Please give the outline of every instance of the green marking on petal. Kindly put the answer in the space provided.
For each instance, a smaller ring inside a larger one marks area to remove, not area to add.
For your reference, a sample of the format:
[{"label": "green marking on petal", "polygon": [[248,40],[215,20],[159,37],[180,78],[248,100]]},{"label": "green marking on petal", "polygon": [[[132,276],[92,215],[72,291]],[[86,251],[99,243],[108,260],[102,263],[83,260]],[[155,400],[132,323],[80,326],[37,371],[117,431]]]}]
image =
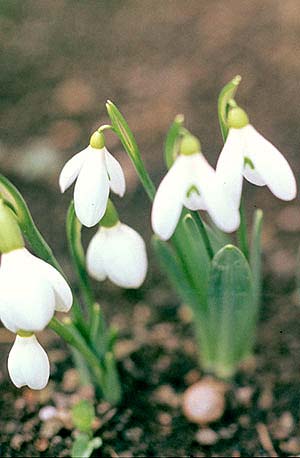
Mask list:
[{"label": "green marking on petal", "polygon": [[247,165],[253,170],[255,169],[254,165],[250,158],[246,157],[244,157],[244,167],[248,166]]},{"label": "green marking on petal", "polygon": [[187,192],[187,194],[186,194],[188,198],[190,197],[193,192],[194,192],[198,195],[200,196],[200,192],[199,191],[195,185],[192,185]]}]

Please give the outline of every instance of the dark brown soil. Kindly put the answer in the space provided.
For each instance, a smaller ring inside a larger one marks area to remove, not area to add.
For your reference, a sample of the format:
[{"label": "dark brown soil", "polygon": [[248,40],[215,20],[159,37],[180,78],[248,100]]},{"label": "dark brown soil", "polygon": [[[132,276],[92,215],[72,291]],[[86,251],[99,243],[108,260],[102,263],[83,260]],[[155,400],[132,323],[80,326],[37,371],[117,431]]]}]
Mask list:
[{"label": "dark brown soil", "polygon": [[[64,232],[64,218],[70,195],[60,197],[57,187],[57,175],[65,159],[85,145],[88,134],[98,122],[107,122],[103,103],[109,97],[122,109],[137,137],[150,171],[156,180],[162,175],[162,147],[164,133],[176,113],[185,112],[189,129],[200,137],[207,156],[213,164],[221,145],[216,114],[216,97],[223,84],[238,72],[244,77],[239,99],[249,111],[253,123],[285,153],[297,176],[300,172],[299,105],[297,98],[300,74],[299,43],[299,5],[297,0],[274,1],[198,0],[84,1],[53,0],[49,2],[11,0],[0,4],[0,34],[3,51],[1,55],[0,159],[2,171],[12,177],[27,198],[36,221],[65,267],[71,282],[75,280],[68,260]],[[300,340],[299,333],[300,311],[294,276],[300,231],[300,203],[285,204],[273,198],[267,190],[246,186],[249,215],[257,205],[265,210],[264,244],[265,262],[265,285],[255,362],[239,372],[230,390],[225,414],[219,422],[204,428],[188,423],[181,412],[180,399],[185,388],[201,377],[192,330],[186,311],[170,288],[152,256],[148,280],[139,292],[121,292],[108,283],[98,286],[98,295],[107,315],[121,329],[117,352],[124,393],[123,404],[116,410],[103,402],[96,403],[97,417],[94,432],[102,437],[104,445],[94,456],[294,456],[300,454],[299,407]],[[91,389],[80,388],[68,350],[49,330],[40,336],[49,353],[52,367],[51,382],[41,393],[15,389],[7,379],[5,362],[12,336],[1,328],[0,455],[4,457],[23,456],[69,456],[74,433],[68,408],[78,397],[94,398]],[[124,165],[129,191],[125,198],[117,203],[124,221],[138,229],[149,242],[150,232],[148,221],[150,207],[117,141],[108,136],[109,143]],[[43,406],[55,406],[60,417],[43,422],[39,415]]]}]

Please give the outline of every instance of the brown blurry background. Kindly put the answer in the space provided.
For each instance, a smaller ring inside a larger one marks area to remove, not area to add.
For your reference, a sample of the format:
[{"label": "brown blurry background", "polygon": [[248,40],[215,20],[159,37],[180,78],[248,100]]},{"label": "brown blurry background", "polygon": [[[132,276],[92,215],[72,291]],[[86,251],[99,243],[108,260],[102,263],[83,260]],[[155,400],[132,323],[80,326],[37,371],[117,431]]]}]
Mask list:
[{"label": "brown blurry background", "polygon": [[[300,74],[300,5],[298,0],[222,0],[175,0],[95,1],[55,0],[47,1],[25,0],[0,3],[1,72],[0,143],[1,172],[13,177],[23,192],[41,229],[63,258],[67,255],[63,228],[66,209],[72,194],[61,197],[57,185],[59,171],[68,158],[87,144],[90,134],[99,123],[106,123],[105,101],[109,98],[117,103],[135,134],[148,167],[156,182],[165,173],[162,155],[163,143],[166,130],[177,113],[185,113],[187,127],[202,140],[203,151],[214,166],[222,144],[217,118],[216,103],[218,94],[223,85],[238,73],[244,77],[238,93],[238,102],[246,108],[253,124],[285,153],[298,177],[300,169],[300,137],[299,130],[300,108],[298,97]],[[273,197],[269,191],[246,184],[248,211],[260,205],[267,213],[265,228],[265,249],[270,248],[280,274],[291,272],[295,266],[295,244],[299,242],[300,212],[297,201],[287,206]],[[134,171],[116,138],[110,132],[107,136],[107,144],[124,166],[129,191],[124,198],[115,200],[125,220],[150,235],[149,218],[150,207],[144,194],[139,192],[139,184]],[[280,254],[272,253],[275,241]],[[272,211],[281,212],[273,217]],[[285,250],[280,251],[282,240]],[[288,229],[288,238],[283,234]]]}]

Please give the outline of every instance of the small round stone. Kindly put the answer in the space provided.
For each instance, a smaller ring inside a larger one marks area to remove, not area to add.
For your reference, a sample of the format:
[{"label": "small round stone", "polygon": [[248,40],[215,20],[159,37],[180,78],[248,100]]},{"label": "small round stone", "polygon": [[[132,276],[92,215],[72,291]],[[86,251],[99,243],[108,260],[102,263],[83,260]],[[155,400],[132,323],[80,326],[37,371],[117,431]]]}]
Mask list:
[{"label": "small round stone", "polygon": [[217,420],[220,419],[224,412],[225,408],[225,400],[226,384],[209,377],[206,377],[189,387],[184,394],[183,401],[183,412],[189,421],[202,425],[208,424]]}]

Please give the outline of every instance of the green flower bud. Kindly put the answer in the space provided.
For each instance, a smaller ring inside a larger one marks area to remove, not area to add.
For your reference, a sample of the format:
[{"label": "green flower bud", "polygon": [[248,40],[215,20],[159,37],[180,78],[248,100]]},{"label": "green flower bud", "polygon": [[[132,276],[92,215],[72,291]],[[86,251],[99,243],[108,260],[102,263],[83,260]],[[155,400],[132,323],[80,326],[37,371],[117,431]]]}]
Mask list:
[{"label": "green flower bud", "polygon": [[180,154],[185,155],[192,155],[201,152],[201,145],[199,140],[194,136],[190,134],[186,134],[181,141],[180,148]]},{"label": "green flower bud", "polygon": [[98,131],[97,131],[93,133],[90,139],[90,146],[97,149],[102,149],[105,145],[105,138],[103,133]]},{"label": "green flower bud", "polygon": [[114,205],[110,199],[108,199],[107,207],[105,213],[103,217],[100,221],[100,225],[103,227],[109,228],[115,226],[119,221],[119,219],[117,211]]},{"label": "green flower bud", "polygon": [[227,117],[227,123],[229,128],[235,128],[237,129],[242,128],[249,124],[249,119],[247,114],[244,110],[239,107],[235,107],[230,109]]},{"label": "green flower bud", "polygon": [[24,248],[24,242],[20,228],[17,222],[16,217],[12,210],[6,205],[2,199],[0,199],[0,252],[1,254],[10,252],[20,248]]}]

